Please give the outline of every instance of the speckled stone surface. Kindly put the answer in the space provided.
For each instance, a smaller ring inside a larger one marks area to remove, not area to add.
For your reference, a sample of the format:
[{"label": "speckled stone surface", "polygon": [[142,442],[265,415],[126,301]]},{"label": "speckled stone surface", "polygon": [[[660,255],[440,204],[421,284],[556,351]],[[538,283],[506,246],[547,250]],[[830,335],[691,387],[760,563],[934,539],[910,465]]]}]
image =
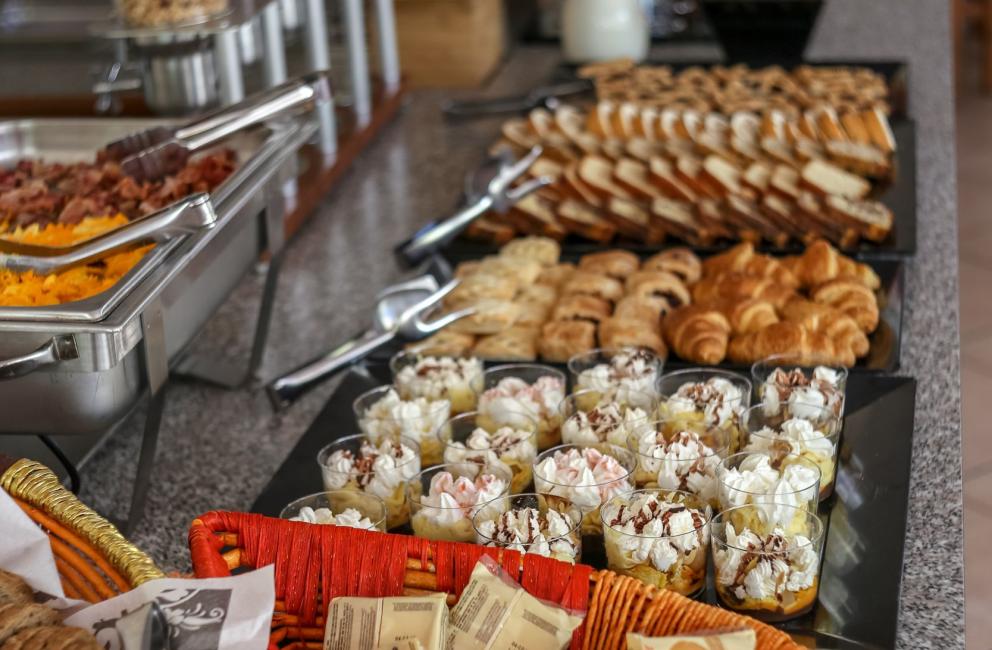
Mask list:
[{"label": "speckled stone surface", "polygon": [[[900,648],[963,648],[963,581],[956,203],[952,94],[947,5],[933,0],[831,0],[814,35],[812,57],[906,59],[910,64],[910,112],[918,122],[919,209],[919,253],[909,268],[908,301],[903,334],[903,372],[919,378],[913,462],[913,480],[901,601]],[[414,93],[402,114],[359,160],[290,247],[281,280],[263,376],[270,377],[309,358],[349,336],[369,317],[372,293],[400,275],[389,256],[390,246],[428,219],[442,215],[454,207],[464,173],[477,164],[498,130],[498,119],[451,126],[442,122],[437,107],[445,93]],[[191,518],[207,509],[247,509],[334,389],[333,382],[321,387],[283,414],[274,416],[263,393],[255,388],[230,392],[176,380],[170,387],[146,518],[132,538],[168,570],[188,570],[186,531]],[[105,445],[83,469],[83,499],[103,512],[118,513],[125,509],[140,436],[138,417]],[[245,356],[262,280],[256,276],[246,278],[198,339],[199,348],[236,359]],[[543,81],[558,62],[554,49],[518,48],[485,92],[496,94],[525,88]],[[672,53],[695,57],[708,53],[705,49]]]}]

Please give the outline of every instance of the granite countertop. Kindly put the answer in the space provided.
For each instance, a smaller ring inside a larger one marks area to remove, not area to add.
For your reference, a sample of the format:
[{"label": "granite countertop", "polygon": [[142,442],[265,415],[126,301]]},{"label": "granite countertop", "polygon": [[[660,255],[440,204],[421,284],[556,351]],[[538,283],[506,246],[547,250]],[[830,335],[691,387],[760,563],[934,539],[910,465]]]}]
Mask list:
[{"label": "granite countertop", "polygon": [[[810,58],[861,59],[901,59],[909,62],[909,111],[918,123],[918,255],[909,267],[902,372],[919,378],[913,457],[913,478],[901,599],[900,647],[948,649],[964,647],[964,618],[956,204],[952,77],[946,4],[929,1],[834,0],[828,3],[814,36]],[[353,334],[370,317],[373,292],[400,276],[390,254],[392,245],[428,219],[444,215],[455,206],[463,175],[477,164],[498,131],[498,118],[449,126],[436,109],[446,92],[415,92],[399,118],[380,135],[290,245],[280,284],[263,376],[270,377],[312,357]],[[212,509],[247,509],[320,409],[334,387],[334,381],[320,387],[282,414],[274,415],[262,390],[225,391],[194,382],[171,382],[145,518],[131,538],[167,570],[189,570],[186,533],[192,517]],[[104,513],[125,512],[140,436],[141,417],[134,417],[84,466],[82,499]],[[241,360],[247,355],[252,321],[262,285],[260,276],[246,278],[196,341],[201,349]],[[558,62],[556,49],[523,47],[516,49],[484,92],[498,94],[527,88],[545,80]],[[663,53],[692,58],[715,55],[713,50],[679,47]]]}]

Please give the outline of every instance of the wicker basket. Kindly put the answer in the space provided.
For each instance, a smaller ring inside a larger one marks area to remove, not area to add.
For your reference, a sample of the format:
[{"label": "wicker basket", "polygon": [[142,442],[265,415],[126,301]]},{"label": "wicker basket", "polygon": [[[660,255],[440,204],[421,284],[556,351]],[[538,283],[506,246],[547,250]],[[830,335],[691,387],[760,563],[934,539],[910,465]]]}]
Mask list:
[{"label": "wicker basket", "polygon": [[83,504],[61,485],[54,473],[44,465],[27,459],[15,460],[0,457],[0,485],[14,500],[49,536],[56,564],[66,596],[91,602],[99,602],[123,593],[149,580],[164,576],[151,559],[121,535],[115,527]]},{"label": "wicker basket", "polygon": [[276,606],[270,638],[273,646],[297,649],[322,647],[325,606],[335,597],[344,595],[377,597],[447,592],[450,605],[455,603],[481,554],[492,556],[533,595],[587,613],[585,622],[573,638],[572,649],[624,649],[626,633],[632,631],[655,636],[714,629],[754,628],[760,650],[801,648],[785,633],[748,617],[682,597],[617,574],[507,550],[466,544],[430,541],[414,537],[330,526],[319,526],[250,514],[214,511],[193,521],[188,537],[194,570],[199,578],[227,576],[237,569],[275,565]]}]

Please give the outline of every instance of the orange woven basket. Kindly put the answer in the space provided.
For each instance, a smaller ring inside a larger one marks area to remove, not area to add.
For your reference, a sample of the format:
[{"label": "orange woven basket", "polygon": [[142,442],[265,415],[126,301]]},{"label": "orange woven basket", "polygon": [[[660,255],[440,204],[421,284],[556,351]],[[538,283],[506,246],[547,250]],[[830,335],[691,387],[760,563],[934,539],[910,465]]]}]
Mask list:
[{"label": "orange woven basket", "polygon": [[378,597],[446,592],[452,606],[468,582],[473,567],[483,554],[492,557],[531,594],[586,613],[585,622],[573,638],[572,649],[623,649],[627,631],[657,636],[706,630],[752,628],[756,633],[759,650],[800,649],[786,633],[751,618],[698,602],[609,571],[595,571],[587,565],[574,565],[530,554],[469,544],[432,541],[405,535],[389,534],[342,527],[314,525],[270,518],[255,514],[213,511],[193,521],[188,537],[194,571],[198,578],[226,576],[237,570],[274,565],[276,602],[270,639],[273,648],[322,648],[325,612],[331,599],[338,596]]},{"label": "orange woven basket", "polygon": [[114,526],[86,506],[62,486],[55,474],[44,465],[27,459],[15,460],[0,457],[0,485],[14,500],[48,535],[57,567],[66,596],[96,603],[126,592],[147,581],[164,576],[148,556],[124,538]]}]

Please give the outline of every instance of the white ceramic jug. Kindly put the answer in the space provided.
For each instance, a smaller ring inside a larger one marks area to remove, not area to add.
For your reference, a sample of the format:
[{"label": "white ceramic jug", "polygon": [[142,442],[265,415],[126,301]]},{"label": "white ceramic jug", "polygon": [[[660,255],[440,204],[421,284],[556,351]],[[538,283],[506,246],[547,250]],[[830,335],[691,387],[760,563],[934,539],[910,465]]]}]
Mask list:
[{"label": "white ceramic jug", "polygon": [[650,40],[648,23],[639,0],[565,0],[562,16],[562,46],[565,59],[574,63],[609,60],[619,58],[630,58],[636,61],[642,61],[647,54]]}]

